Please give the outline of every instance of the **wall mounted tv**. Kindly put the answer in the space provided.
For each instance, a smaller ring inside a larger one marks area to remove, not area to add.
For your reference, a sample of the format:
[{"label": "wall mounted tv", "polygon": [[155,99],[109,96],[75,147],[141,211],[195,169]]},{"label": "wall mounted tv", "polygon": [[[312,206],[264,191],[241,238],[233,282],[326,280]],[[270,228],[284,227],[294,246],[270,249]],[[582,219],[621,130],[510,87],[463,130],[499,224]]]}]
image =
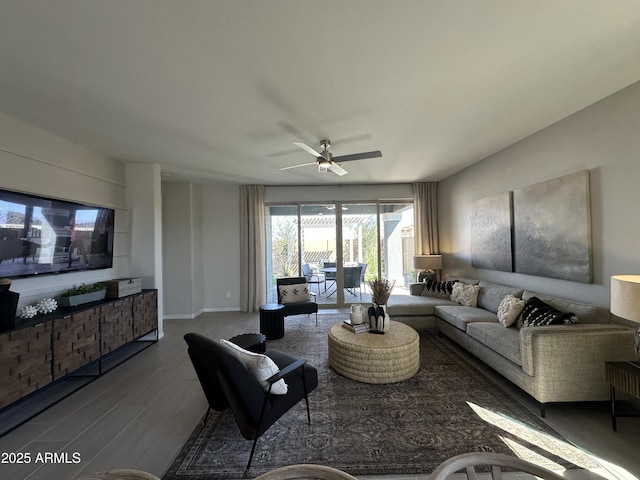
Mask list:
[{"label": "wall mounted tv", "polygon": [[111,268],[113,263],[114,209],[65,201],[5,190],[0,190],[0,277],[17,278],[38,275],[53,274]]}]

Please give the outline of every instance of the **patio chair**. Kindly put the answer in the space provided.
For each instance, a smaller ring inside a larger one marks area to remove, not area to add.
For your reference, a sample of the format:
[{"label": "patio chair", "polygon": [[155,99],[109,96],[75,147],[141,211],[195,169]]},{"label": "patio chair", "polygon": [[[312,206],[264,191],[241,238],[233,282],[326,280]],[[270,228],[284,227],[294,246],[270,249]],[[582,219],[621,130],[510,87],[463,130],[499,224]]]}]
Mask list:
[{"label": "patio chair", "polygon": [[[326,281],[334,282],[335,284],[336,280],[336,273],[337,263],[335,262],[323,262],[323,266],[322,264],[323,269],[327,269],[332,271],[324,271],[324,273]],[[326,282],[325,285],[325,290],[327,289],[326,286]]]},{"label": "patio chair", "polygon": [[362,299],[361,286],[361,276],[362,266],[354,266],[352,267],[344,267],[343,271],[344,273],[344,281],[343,288],[356,297],[356,288],[359,293],[360,299]]},{"label": "patio chair", "polygon": [[318,295],[320,295],[320,284],[322,283],[324,286],[323,290],[326,290],[326,278],[324,274],[314,272],[312,268],[309,264],[302,264],[302,272],[304,276],[309,284],[317,284],[318,291]]}]

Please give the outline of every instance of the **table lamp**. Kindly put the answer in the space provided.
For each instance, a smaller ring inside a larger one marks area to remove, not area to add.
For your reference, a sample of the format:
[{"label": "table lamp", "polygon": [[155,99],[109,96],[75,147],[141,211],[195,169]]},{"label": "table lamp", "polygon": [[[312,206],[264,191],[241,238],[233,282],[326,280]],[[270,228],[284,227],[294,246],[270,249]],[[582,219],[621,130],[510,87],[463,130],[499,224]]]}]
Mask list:
[{"label": "table lamp", "polygon": [[430,278],[437,279],[436,270],[442,269],[442,255],[415,255],[413,258],[413,263],[414,267],[417,271],[417,280],[419,283],[424,281],[425,279]]},{"label": "table lamp", "polygon": [[[640,275],[616,275],[611,277],[611,308],[610,310],[612,314],[627,320],[640,324]],[[636,355],[640,360],[640,327],[639,325],[635,338],[635,347]]]}]

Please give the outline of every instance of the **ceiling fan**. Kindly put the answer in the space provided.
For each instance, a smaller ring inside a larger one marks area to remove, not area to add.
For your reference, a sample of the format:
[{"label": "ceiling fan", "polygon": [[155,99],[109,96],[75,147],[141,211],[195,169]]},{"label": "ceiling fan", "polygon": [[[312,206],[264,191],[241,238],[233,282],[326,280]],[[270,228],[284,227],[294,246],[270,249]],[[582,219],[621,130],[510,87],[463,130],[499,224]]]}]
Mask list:
[{"label": "ceiling fan", "polygon": [[297,146],[308,153],[316,157],[316,162],[307,163],[281,168],[278,170],[285,170],[317,164],[318,171],[321,172],[331,171],[340,176],[347,174],[348,172],[335,162],[343,162],[383,157],[381,151],[372,151],[334,157],[328,150],[331,145],[330,140],[321,140],[320,144],[322,151],[318,152],[304,143],[300,142],[292,142]]}]

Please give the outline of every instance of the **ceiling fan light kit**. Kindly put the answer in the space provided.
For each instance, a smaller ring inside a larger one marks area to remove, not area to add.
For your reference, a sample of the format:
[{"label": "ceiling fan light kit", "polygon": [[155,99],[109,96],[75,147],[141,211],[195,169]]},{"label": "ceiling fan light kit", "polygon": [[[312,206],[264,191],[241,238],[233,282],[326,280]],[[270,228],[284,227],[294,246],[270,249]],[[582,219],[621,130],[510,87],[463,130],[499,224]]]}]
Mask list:
[{"label": "ceiling fan light kit", "polygon": [[[378,158],[382,156],[381,151],[373,151],[334,157],[328,150],[331,144],[330,140],[324,139],[319,142],[323,150],[319,152],[302,142],[292,142],[299,148],[316,157],[316,163],[318,172],[324,173],[330,171],[340,176],[347,174],[348,172],[335,162],[342,162],[367,159],[372,158]],[[286,170],[314,164],[312,162],[303,164],[280,168],[279,170]]]}]

